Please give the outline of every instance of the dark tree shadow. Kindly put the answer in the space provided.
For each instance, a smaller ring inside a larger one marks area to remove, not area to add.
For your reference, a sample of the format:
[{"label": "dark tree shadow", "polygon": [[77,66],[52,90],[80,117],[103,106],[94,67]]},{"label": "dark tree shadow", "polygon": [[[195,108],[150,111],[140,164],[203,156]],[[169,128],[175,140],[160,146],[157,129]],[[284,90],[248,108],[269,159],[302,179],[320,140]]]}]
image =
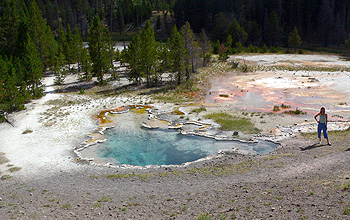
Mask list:
[{"label": "dark tree shadow", "polygon": [[350,151],[350,148],[349,148],[344,151]]},{"label": "dark tree shadow", "polygon": [[135,83],[131,84],[129,84],[121,86],[115,88],[111,88],[109,89],[103,90],[96,92],[96,94],[111,95],[117,95],[127,91],[135,91],[141,88],[140,86]]},{"label": "dark tree shadow", "polygon": [[309,145],[309,146],[302,148],[304,147],[300,147],[301,152],[302,151],[309,150],[324,146],[328,146],[325,144],[312,144],[314,145]]},{"label": "dark tree shadow", "polygon": [[83,90],[87,90],[92,88],[98,85],[98,83],[96,82],[87,82],[83,83],[69,83],[64,85],[64,86],[68,85],[72,85],[59,89],[57,89],[56,92],[61,93],[77,92],[83,89]]}]

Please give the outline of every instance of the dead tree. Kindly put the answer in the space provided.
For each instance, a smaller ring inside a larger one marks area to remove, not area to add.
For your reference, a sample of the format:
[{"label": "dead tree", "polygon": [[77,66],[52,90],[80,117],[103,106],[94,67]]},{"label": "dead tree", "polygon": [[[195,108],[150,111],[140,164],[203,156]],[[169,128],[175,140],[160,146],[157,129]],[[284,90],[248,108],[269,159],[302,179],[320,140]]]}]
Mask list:
[{"label": "dead tree", "polygon": [[12,126],[14,127],[13,123],[10,122],[7,117],[8,113],[2,110],[0,110],[0,116],[3,116],[4,120]]}]

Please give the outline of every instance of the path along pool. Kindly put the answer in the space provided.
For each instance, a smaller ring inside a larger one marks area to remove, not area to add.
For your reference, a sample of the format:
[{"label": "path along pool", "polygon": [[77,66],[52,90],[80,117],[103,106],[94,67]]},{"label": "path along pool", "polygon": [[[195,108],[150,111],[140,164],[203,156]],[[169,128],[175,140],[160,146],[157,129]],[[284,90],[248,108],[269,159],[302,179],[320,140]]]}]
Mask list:
[{"label": "path along pool", "polygon": [[237,141],[218,141],[212,138],[197,136],[184,135],[179,132],[174,130],[154,129],[148,129],[132,126],[119,126],[109,130],[105,133],[107,140],[100,144],[96,151],[97,155],[102,158],[110,158],[116,163],[120,165],[124,164],[137,166],[158,165],[180,165],[187,162],[191,162],[217,153],[221,150],[231,150],[237,147],[240,151],[255,154],[266,154],[272,151],[276,148],[277,144],[266,141],[260,141],[257,143],[244,143]]}]

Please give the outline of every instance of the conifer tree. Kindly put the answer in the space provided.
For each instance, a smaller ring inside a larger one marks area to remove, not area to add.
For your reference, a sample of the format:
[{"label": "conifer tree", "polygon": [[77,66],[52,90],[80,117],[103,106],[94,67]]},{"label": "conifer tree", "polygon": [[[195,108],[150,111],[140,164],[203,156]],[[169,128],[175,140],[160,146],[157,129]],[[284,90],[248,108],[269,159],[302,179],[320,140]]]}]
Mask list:
[{"label": "conifer tree", "polygon": [[54,81],[54,83],[57,85],[62,85],[66,77],[67,73],[68,72],[64,69],[64,65],[65,61],[64,56],[61,50],[59,50],[58,54],[54,57],[54,61],[53,72],[55,76]]},{"label": "conifer tree", "polygon": [[279,43],[281,38],[282,32],[283,31],[281,26],[280,25],[280,19],[277,14],[277,13],[273,11],[268,16],[266,13],[266,16],[264,24],[265,42],[269,42],[267,43],[271,46],[274,46]]},{"label": "conifer tree", "polygon": [[111,74],[113,79],[116,80],[117,78],[117,72],[116,74],[117,69],[114,64],[114,62],[117,58],[117,53],[119,52],[114,49],[115,44],[114,43],[109,36],[108,49],[108,50],[110,58],[109,60],[110,60]]},{"label": "conifer tree", "polygon": [[73,41],[74,43],[72,44],[73,50],[75,54],[76,60],[78,63],[78,72],[82,71],[81,70],[81,61],[82,51],[84,47],[83,42],[79,29],[75,25],[73,36]]},{"label": "conifer tree", "polygon": [[225,44],[225,45],[228,49],[228,53],[231,54],[233,53],[232,44],[233,44],[233,40],[231,36],[231,35],[230,33],[227,37]]},{"label": "conifer tree", "polygon": [[69,24],[67,24],[66,39],[67,42],[66,42],[64,50],[64,54],[66,62],[68,64],[68,68],[70,71],[71,67],[70,65],[76,60],[76,45],[73,33],[72,34],[71,28]]},{"label": "conifer tree", "polygon": [[347,49],[350,49],[350,32],[348,37],[349,38],[345,40],[345,44]]},{"label": "conifer tree", "polygon": [[26,80],[28,84],[30,93],[33,98],[37,98],[43,95],[43,89],[41,83],[42,76],[43,70],[43,65],[40,58],[39,54],[35,45],[28,33],[28,35],[26,45],[24,60],[24,65],[26,69]]},{"label": "conifer tree", "polygon": [[15,67],[11,61],[12,60],[6,60],[0,57],[0,110],[11,112],[19,109],[23,109],[24,105],[24,95],[18,90],[16,82],[17,82],[17,76],[16,72]]},{"label": "conifer tree", "polygon": [[109,38],[108,40],[109,33],[108,29],[102,24],[98,15],[95,15],[92,21],[90,26],[89,45],[89,52],[92,63],[92,70],[93,74],[97,76],[99,81],[100,85],[103,85],[103,77],[105,73],[109,70],[110,66],[110,56],[108,50],[108,44]]},{"label": "conifer tree", "polygon": [[290,47],[294,48],[294,52],[296,52],[296,49],[301,46],[302,42],[302,41],[298,33],[298,31],[297,27],[294,27],[293,31],[291,32],[289,36],[288,41]]},{"label": "conifer tree", "polygon": [[133,81],[137,83],[137,84],[141,84],[142,75],[141,74],[141,43],[140,36],[136,35],[132,40],[128,46],[127,50],[123,50],[122,55],[122,59],[123,63],[128,63],[128,77],[130,81]]},{"label": "conifer tree", "polygon": [[37,49],[40,58],[44,68],[45,68],[49,67],[50,61],[50,56],[52,55],[50,52],[50,47],[55,44],[55,40],[52,32],[50,28],[46,23],[42,16],[42,14],[38,6],[34,0],[30,3],[29,12],[28,20],[30,36]]},{"label": "conifer tree", "polygon": [[[186,79],[187,81],[190,77],[190,73],[194,73],[196,69],[196,63],[197,59],[199,56],[199,46],[196,39],[194,34],[190,26],[189,22],[186,22],[184,26],[181,29],[181,34],[184,40],[185,46],[187,53],[186,59],[187,58],[186,63],[187,61],[186,70]],[[188,67],[191,66],[191,68]]]},{"label": "conifer tree", "polygon": [[168,44],[166,43],[160,43],[159,41],[158,46],[158,57],[159,63],[158,70],[161,74],[162,73],[168,70],[169,70],[169,62],[170,64],[169,57],[169,51]]},{"label": "conifer tree", "polygon": [[1,0],[0,3],[0,54],[8,56],[14,55],[13,52],[18,35],[19,29],[20,24],[26,21],[27,17],[25,4],[24,4],[23,0]]},{"label": "conifer tree", "polygon": [[[229,36],[230,34],[232,38],[232,42],[235,44],[238,42],[245,43],[246,39],[247,41],[248,36],[247,32],[244,29],[239,23],[236,18],[228,25],[226,32]],[[228,45],[227,47],[229,47]]]},{"label": "conifer tree", "polygon": [[203,66],[206,66],[207,62],[206,57],[207,53],[209,53],[211,49],[211,44],[209,39],[204,29],[202,29],[202,30],[198,37],[198,42],[201,54],[201,56],[203,60]]},{"label": "conifer tree", "polygon": [[175,73],[175,76],[177,85],[180,85],[183,81],[187,63],[186,60],[188,55],[185,46],[185,41],[174,25],[170,38],[168,39],[169,55],[169,68],[171,72]]},{"label": "conifer tree", "polygon": [[92,65],[91,64],[91,60],[89,55],[88,48],[83,47],[81,51],[80,58],[80,66],[82,73],[80,78],[81,80],[90,81],[92,77],[91,74]]},{"label": "conifer tree", "polygon": [[150,86],[150,82],[152,73],[154,73],[154,69],[156,64],[157,58],[157,44],[155,40],[153,27],[152,26],[149,20],[148,20],[145,25],[140,34],[141,48],[141,71],[145,73],[146,76],[147,86]]}]

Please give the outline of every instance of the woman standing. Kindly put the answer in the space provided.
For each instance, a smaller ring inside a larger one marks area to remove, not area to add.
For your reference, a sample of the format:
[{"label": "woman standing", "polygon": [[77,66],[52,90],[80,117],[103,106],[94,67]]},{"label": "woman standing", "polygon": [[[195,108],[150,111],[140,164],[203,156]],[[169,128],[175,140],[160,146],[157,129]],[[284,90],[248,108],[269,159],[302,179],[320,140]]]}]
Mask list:
[{"label": "woman standing", "polygon": [[[323,106],[320,110],[320,112],[314,116],[315,119],[318,123],[318,132],[319,144],[321,144],[321,131],[323,131],[324,138],[327,140],[327,144],[330,145],[332,144],[329,141],[327,131],[327,126],[328,118],[326,112],[325,114],[325,109]],[[317,118],[319,115],[319,121]]]}]

